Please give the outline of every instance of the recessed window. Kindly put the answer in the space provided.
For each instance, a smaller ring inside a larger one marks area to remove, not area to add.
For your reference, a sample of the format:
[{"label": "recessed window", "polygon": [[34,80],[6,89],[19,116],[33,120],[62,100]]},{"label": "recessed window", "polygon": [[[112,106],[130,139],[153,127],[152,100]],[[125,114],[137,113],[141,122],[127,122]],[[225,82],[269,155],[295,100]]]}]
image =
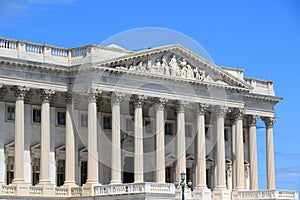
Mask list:
[{"label": "recessed window", "polygon": [[230,129],[226,128],[224,130],[224,137],[225,141],[229,141],[229,130]]},{"label": "recessed window", "polygon": [[102,126],[103,124],[103,129],[106,129],[111,130],[112,121],[111,116],[103,116],[102,120],[103,118],[103,123]]},{"label": "recessed window", "polygon": [[39,108],[33,108],[32,111],[32,121],[35,123],[41,123],[41,109]]},{"label": "recessed window", "polygon": [[192,137],[192,125],[185,125],[185,136],[188,137]]},{"label": "recessed window", "polygon": [[8,156],[7,158],[6,165],[7,163],[6,168],[6,169],[7,175],[6,173],[7,178],[6,183],[7,185],[11,184],[14,178],[14,157],[12,156]]},{"label": "recessed window", "polygon": [[209,127],[210,126],[205,126],[205,135],[208,140],[210,138]]},{"label": "recessed window", "polygon": [[58,160],[57,163],[57,185],[58,187],[63,185],[65,180],[65,160]]},{"label": "recessed window", "polygon": [[14,121],[15,119],[15,106],[13,105],[9,105],[7,106],[6,115],[6,119],[9,121]]},{"label": "recessed window", "polygon": [[173,123],[171,122],[166,122],[165,125],[165,135],[169,135],[172,136],[174,132],[174,130]]},{"label": "recessed window", "polygon": [[134,121],[133,122],[132,118],[126,118],[126,125],[125,123],[126,127],[126,131],[133,131],[134,129],[133,125]]},{"label": "recessed window", "polygon": [[165,177],[166,183],[174,183],[173,176],[173,167],[166,167],[165,170]]},{"label": "recessed window", "polygon": [[81,127],[88,127],[88,115],[86,114],[81,114],[80,117],[80,123]]},{"label": "recessed window", "polygon": [[150,119],[145,119],[144,122],[144,132],[147,133],[152,133],[152,124]]},{"label": "recessed window", "polygon": [[58,111],[57,114],[57,124],[60,125],[65,125],[66,123],[66,115],[65,111]]},{"label": "recessed window", "polygon": [[40,167],[40,159],[38,158],[33,158],[32,161],[32,184],[33,186],[39,183]]}]

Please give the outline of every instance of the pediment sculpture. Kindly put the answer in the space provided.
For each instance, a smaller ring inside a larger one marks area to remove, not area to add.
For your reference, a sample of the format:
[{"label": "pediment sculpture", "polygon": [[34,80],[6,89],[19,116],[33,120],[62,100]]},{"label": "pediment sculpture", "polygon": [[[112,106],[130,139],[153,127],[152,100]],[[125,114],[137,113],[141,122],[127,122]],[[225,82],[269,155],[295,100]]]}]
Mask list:
[{"label": "pediment sculpture", "polygon": [[191,66],[187,61],[183,58],[180,60],[176,58],[176,55],[173,55],[168,61],[167,56],[162,56],[161,58],[157,58],[154,62],[150,59],[147,61],[141,61],[136,64],[132,64],[128,67],[124,66],[118,66],[115,68],[125,70],[143,72],[162,75],[176,77],[178,77],[203,81],[206,77],[205,71],[196,67]]}]

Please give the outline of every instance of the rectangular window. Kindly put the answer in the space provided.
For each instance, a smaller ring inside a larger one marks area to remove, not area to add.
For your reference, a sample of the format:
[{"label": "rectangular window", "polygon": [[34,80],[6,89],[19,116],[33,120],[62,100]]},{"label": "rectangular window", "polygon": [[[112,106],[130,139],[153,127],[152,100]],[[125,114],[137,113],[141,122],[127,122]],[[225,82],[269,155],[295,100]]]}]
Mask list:
[{"label": "rectangular window", "polygon": [[58,111],[57,114],[57,124],[60,125],[65,125],[66,123],[66,113],[63,111]]},{"label": "rectangular window", "polygon": [[169,135],[172,136],[173,134],[173,130],[174,132],[173,127],[173,123],[171,122],[166,122],[165,125],[165,135]]},{"label": "rectangular window", "polygon": [[15,119],[15,106],[13,105],[8,105],[7,108],[6,115],[6,119],[9,121],[14,121]]},{"label": "rectangular window", "polygon": [[208,140],[210,138],[209,127],[210,126],[205,126],[205,135]]},{"label": "rectangular window", "polygon": [[152,124],[150,119],[145,119],[144,122],[144,132],[147,133],[152,133]]},{"label": "rectangular window", "polygon": [[111,125],[112,121],[111,116],[103,116],[103,129],[111,130]]},{"label": "rectangular window", "polygon": [[165,179],[166,183],[174,183],[173,176],[172,172],[173,174],[173,167],[166,167],[165,170]]},{"label": "rectangular window", "polygon": [[186,168],[186,181],[192,181],[193,177],[193,172],[192,168]]},{"label": "rectangular window", "polygon": [[33,186],[39,183],[40,167],[40,159],[38,158],[33,158],[32,161],[32,184]]},{"label": "rectangular window", "polygon": [[188,137],[192,137],[192,125],[185,125],[185,136]]},{"label": "rectangular window", "polygon": [[86,183],[87,177],[87,161],[82,161],[81,164],[81,186]]},{"label": "rectangular window", "polygon": [[225,141],[229,141],[229,130],[230,129],[226,128],[224,130],[224,137]]},{"label": "rectangular window", "polygon": [[58,187],[63,185],[65,180],[65,160],[58,160],[57,165],[57,185]]},{"label": "rectangular window", "polygon": [[6,164],[7,163],[6,169],[7,171],[7,178],[6,183],[7,185],[11,184],[14,178],[14,157],[12,156],[8,156],[7,160]]},{"label": "rectangular window", "polygon": [[81,114],[80,117],[81,127],[88,127],[88,115],[86,114]]},{"label": "rectangular window", "polygon": [[133,131],[134,129],[133,125],[134,121],[133,122],[132,118],[126,118],[126,131]]},{"label": "rectangular window", "polygon": [[32,111],[32,122],[37,123],[41,123],[41,109],[37,108],[33,108]]}]

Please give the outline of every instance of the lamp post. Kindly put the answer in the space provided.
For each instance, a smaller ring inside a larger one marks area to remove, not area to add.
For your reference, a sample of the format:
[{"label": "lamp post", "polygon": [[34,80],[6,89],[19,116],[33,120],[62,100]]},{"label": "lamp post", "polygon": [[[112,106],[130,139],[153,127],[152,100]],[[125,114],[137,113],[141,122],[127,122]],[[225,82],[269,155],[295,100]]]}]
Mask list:
[{"label": "lamp post", "polygon": [[185,176],[186,176],[185,172],[182,172],[180,173],[181,177],[181,181],[180,183],[177,181],[176,180],[174,184],[177,189],[179,189],[181,186],[182,194],[182,200],[185,200],[184,192],[185,188],[192,188],[192,182],[190,181],[188,181],[187,185],[185,182]]}]

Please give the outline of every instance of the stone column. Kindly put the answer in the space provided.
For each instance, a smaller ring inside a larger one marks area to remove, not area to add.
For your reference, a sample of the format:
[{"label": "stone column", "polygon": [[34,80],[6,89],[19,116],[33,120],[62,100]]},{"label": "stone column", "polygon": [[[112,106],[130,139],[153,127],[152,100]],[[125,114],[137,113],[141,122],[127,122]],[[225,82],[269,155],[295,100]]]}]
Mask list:
[{"label": "stone column", "polygon": [[66,105],[66,152],[65,171],[65,179],[64,186],[68,186],[68,187],[72,186],[76,186],[75,181],[75,139],[73,123],[73,108],[72,95],[71,93],[67,93],[65,97]]},{"label": "stone column", "polygon": [[273,128],[275,120],[275,118],[270,117],[266,117],[262,119],[265,123],[266,127],[266,146],[267,168],[267,188],[270,190],[274,190],[275,188],[275,178],[274,159],[274,149],[273,132]]},{"label": "stone column", "polygon": [[113,93],[111,97],[112,115],[112,145],[111,166],[111,184],[119,184],[122,182],[121,177],[121,172],[122,171],[121,164],[121,150],[120,129],[120,103],[123,99],[124,98],[124,94],[118,93]]},{"label": "stone column", "polygon": [[14,88],[13,86],[13,91],[16,98],[15,111],[15,154],[14,161],[15,159],[14,170],[14,175],[13,184],[23,184],[25,183],[24,172],[24,124],[24,100],[26,93],[30,90],[24,86],[25,87],[19,86],[15,86]]},{"label": "stone column", "polygon": [[86,196],[93,196],[94,194],[94,186],[99,184],[98,177],[98,152],[97,147],[98,149],[97,142],[98,141],[97,134],[97,113],[96,98],[97,96],[100,92],[95,89],[90,88],[88,91],[89,98],[88,105],[88,165],[88,174],[87,181],[85,185],[83,187],[89,189],[84,189],[83,195]]},{"label": "stone column", "polygon": [[40,165],[40,177],[39,184],[42,185],[51,185],[50,176],[50,143],[51,139],[50,134],[50,105],[51,97],[54,95],[55,91],[48,89],[46,90],[41,90],[41,99],[42,103],[41,110],[41,145],[40,150],[41,148]]},{"label": "stone column", "polygon": [[217,158],[215,158],[216,178],[215,177],[216,183],[215,185],[216,189],[225,189],[226,187],[225,165],[225,150],[224,131],[224,118],[226,114],[226,108],[224,107],[216,107],[215,113],[216,123],[216,130],[214,130],[215,134],[214,137],[216,144],[215,142],[216,154]]},{"label": "stone column", "polygon": [[181,101],[179,101],[177,105],[177,133],[176,137],[177,149],[176,147],[177,153],[176,157],[177,155],[176,161],[177,159],[176,174],[176,179],[174,180],[181,181],[180,174],[182,172],[186,173],[186,157],[185,138],[185,107],[187,104],[187,102]]},{"label": "stone column", "polygon": [[200,104],[198,108],[197,115],[197,137],[196,156],[196,183],[198,188],[207,188],[206,177],[206,153],[205,134],[205,110],[207,106],[208,105]]},{"label": "stone column", "polygon": [[134,183],[137,183],[144,182],[144,177],[143,170],[144,172],[143,153],[143,114],[142,110],[143,102],[144,101],[146,97],[141,95],[136,95],[134,98],[134,125]]},{"label": "stone column", "polygon": [[257,190],[258,188],[258,175],[257,156],[257,150],[256,128],[257,116],[253,116],[251,115],[249,116],[248,117],[249,135],[249,148],[250,166],[250,189],[253,190]]},{"label": "stone column", "polygon": [[235,109],[234,113],[236,121],[236,136],[235,138],[236,146],[236,185],[235,189],[240,190],[245,189],[245,184],[244,173],[245,175],[244,168],[244,156],[243,137],[243,110],[241,109]]},{"label": "stone column", "polygon": [[156,115],[155,123],[156,127],[155,132],[156,130],[156,182],[161,183],[165,183],[165,143],[164,139],[165,135],[165,128],[164,109],[164,105],[167,101],[166,99],[162,98],[157,98],[155,107]]},{"label": "stone column", "polygon": [[231,156],[232,164],[232,189],[235,189],[236,185],[236,122],[234,118],[232,118],[231,121],[231,134],[232,138],[231,143],[232,152]]}]

